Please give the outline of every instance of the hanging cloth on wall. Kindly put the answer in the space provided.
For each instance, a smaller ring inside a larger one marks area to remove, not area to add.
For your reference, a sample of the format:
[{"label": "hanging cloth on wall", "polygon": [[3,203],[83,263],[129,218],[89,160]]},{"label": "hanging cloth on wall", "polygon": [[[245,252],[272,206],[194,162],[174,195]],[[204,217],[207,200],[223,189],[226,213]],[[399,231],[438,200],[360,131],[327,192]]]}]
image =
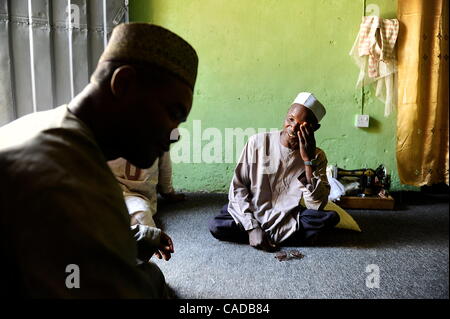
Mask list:
[{"label": "hanging cloth on wall", "polygon": [[396,63],[395,46],[399,29],[399,23],[397,19],[385,19],[375,16],[367,16],[362,18],[360,29],[350,53],[360,69],[360,71],[356,87],[361,87],[375,83],[375,94],[385,105],[385,110],[384,115],[389,117],[396,103],[395,73],[397,72]]}]

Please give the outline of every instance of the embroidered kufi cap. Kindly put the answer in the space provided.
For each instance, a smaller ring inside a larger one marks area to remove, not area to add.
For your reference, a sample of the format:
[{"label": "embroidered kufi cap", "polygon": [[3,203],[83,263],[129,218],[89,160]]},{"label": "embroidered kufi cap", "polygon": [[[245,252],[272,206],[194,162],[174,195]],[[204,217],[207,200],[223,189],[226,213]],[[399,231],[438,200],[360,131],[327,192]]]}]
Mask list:
[{"label": "embroidered kufi cap", "polygon": [[186,83],[193,89],[195,84],[197,74],[198,62],[198,57],[193,47],[178,35],[162,27],[153,24],[143,23],[126,23],[118,25],[114,28],[108,44],[100,58],[99,62],[110,61],[116,61],[133,63],[149,63],[165,69]]}]

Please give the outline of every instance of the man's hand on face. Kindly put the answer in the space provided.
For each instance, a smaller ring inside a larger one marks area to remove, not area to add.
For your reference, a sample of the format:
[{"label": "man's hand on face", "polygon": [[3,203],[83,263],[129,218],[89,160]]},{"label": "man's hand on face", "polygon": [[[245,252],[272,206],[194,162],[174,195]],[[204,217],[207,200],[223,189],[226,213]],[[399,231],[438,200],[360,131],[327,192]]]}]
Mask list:
[{"label": "man's hand on face", "polygon": [[160,240],[160,244],[156,248],[154,255],[159,259],[165,258],[163,259],[167,261],[171,258],[171,253],[174,253],[173,243],[171,238],[165,233],[161,231]]},{"label": "man's hand on face", "polygon": [[300,155],[303,161],[309,161],[315,158],[316,148],[316,143],[314,135],[314,130],[309,123],[305,122],[300,125],[299,132],[298,130],[297,134],[299,141],[299,145]]},{"label": "man's hand on face", "polygon": [[277,247],[274,243],[273,245],[270,240],[264,231],[259,227],[258,227],[248,231],[250,245],[253,247],[267,251],[274,251],[278,248]]}]

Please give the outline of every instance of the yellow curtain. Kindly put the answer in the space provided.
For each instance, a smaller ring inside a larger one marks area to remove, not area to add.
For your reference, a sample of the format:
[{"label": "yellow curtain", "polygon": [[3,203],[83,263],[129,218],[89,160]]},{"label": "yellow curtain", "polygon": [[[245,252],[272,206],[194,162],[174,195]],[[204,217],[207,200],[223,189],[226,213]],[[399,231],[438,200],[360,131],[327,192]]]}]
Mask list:
[{"label": "yellow curtain", "polygon": [[449,120],[448,69],[448,0],[398,0],[398,19],[400,23],[400,28],[398,40],[398,109],[397,128],[397,165],[401,183],[410,185],[419,186],[435,184],[443,182],[449,185],[449,133],[448,126]]}]

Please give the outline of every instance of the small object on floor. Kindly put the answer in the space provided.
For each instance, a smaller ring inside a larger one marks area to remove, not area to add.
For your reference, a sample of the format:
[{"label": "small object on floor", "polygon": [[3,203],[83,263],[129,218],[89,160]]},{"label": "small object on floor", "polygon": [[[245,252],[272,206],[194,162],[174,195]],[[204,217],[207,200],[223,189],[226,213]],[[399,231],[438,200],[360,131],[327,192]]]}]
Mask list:
[{"label": "small object on floor", "polygon": [[292,259],[301,259],[305,256],[302,253],[297,250],[292,250],[288,251],[281,251],[276,253],[275,258],[276,258],[280,261],[284,261]]}]

